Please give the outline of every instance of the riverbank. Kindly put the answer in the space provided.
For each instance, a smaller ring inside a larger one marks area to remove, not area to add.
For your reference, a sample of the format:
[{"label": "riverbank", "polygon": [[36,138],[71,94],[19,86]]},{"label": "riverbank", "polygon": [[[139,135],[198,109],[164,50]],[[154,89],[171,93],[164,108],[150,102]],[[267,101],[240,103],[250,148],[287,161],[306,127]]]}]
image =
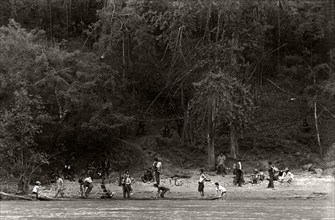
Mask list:
[{"label": "riverbank", "polygon": [[[210,172],[206,174],[212,181],[205,183],[205,198],[200,197],[197,191],[198,183],[198,174],[196,170],[188,170],[192,178],[182,179],[178,180],[178,186],[168,178],[163,176],[161,184],[170,188],[170,192],[166,193],[166,198],[177,199],[212,199],[216,192],[213,183],[218,182],[224,185],[227,190],[226,200],[255,199],[322,199],[329,198],[334,202],[334,185],[335,181],[333,176],[323,176],[319,177],[308,172],[295,172],[295,177],[292,183],[280,183],[275,180],[275,189],[270,189],[266,188],[269,181],[264,181],[257,185],[246,184],[241,187],[234,186],[232,182],[234,176],[228,175],[223,177]],[[152,199],[156,194],[157,190],[153,187],[153,183],[143,183],[136,177],[133,186],[133,194],[131,197],[135,199]],[[65,187],[64,194],[65,198],[79,198],[80,193],[78,182],[65,180],[64,183]],[[122,199],[122,188],[118,184],[118,178],[113,178],[111,182],[106,184],[107,189],[115,192],[113,199]],[[95,179],[93,188],[89,198],[94,199],[98,199],[102,195],[101,180]],[[55,196],[55,185],[43,185],[43,195],[50,197]],[[1,191],[15,193],[12,188],[16,185],[1,185]],[[248,181],[248,175],[245,175],[245,180]]]}]

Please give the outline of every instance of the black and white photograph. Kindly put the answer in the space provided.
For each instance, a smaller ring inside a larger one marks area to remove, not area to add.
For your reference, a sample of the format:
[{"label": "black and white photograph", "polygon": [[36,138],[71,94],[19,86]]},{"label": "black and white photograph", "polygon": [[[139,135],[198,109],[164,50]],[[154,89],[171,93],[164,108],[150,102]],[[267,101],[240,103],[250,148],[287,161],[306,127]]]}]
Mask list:
[{"label": "black and white photograph", "polygon": [[146,219],[150,220],[237,219],[335,219],[335,0],[0,0],[0,219]]}]

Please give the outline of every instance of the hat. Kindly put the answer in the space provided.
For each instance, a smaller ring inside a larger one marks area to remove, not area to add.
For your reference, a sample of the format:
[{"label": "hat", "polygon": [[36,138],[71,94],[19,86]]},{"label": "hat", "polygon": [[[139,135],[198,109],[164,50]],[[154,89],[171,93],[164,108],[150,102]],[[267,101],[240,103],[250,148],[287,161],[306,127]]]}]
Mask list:
[{"label": "hat", "polygon": [[36,181],[36,185],[41,185],[41,182],[40,181]]}]

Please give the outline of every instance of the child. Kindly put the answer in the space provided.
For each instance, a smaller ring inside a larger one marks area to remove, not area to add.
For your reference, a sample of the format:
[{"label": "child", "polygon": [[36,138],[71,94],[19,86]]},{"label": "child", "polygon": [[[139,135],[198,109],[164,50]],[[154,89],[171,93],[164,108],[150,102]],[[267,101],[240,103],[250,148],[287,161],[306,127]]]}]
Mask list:
[{"label": "child", "polygon": [[218,182],[215,182],[214,186],[215,186],[217,192],[215,196],[219,198],[225,198],[226,193],[226,189],[222,186],[220,186]]},{"label": "child", "polygon": [[36,197],[37,199],[39,197],[39,195],[41,188],[41,182],[37,181],[36,180],[35,186],[33,188],[32,194],[37,196]]},{"label": "child", "polygon": [[57,185],[56,192],[56,193],[54,197],[57,198],[58,194],[60,194],[62,198],[64,195],[64,191],[63,193],[64,188],[64,184],[63,180],[60,176],[60,175],[55,176],[58,177],[56,181],[56,187]]},{"label": "child", "polygon": [[200,176],[198,184],[198,191],[203,198],[204,194],[204,182],[207,181],[211,181],[208,179],[207,178],[203,172],[204,172],[203,169],[200,169]]},{"label": "child", "polygon": [[153,186],[158,189],[158,191],[156,196],[158,199],[159,195],[161,198],[164,198],[164,194],[168,191],[169,191],[171,190],[167,187],[161,186],[156,183],[153,185]]}]

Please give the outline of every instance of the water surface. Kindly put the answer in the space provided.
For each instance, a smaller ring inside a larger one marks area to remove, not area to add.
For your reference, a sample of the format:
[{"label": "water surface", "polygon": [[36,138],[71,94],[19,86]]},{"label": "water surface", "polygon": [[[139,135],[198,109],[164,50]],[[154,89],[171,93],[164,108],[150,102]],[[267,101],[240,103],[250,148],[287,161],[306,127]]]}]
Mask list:
[{"label": "water surface", "polygon": [[38,219],[55,218],[78,219],[233,219],[239,218],[248,219],[335,219],[333,203],[328,200],[80,200],[76,201],[0,201],[0,219]]}]

